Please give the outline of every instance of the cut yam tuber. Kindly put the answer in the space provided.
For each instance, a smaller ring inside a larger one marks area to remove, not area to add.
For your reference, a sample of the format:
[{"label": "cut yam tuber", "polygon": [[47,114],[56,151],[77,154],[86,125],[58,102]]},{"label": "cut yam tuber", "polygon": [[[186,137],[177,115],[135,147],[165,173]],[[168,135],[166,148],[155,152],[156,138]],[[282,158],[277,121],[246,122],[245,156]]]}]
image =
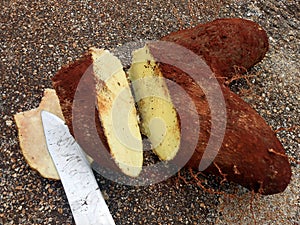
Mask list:
[{"label": "cut yam tuber", "polygon": [[[141,135],[139,129],[134,102],[126,76],[120,61],[106,50],[97,49],[93,48],[79,60],[61,69],[53,78],[53,85],[59,97],[60,101],[67,124],[78,142],[89,155],[100,165],[111,167],[115,169],[119,168],[124,174],[134,177],[138,176],[142,169],[143,159],[143,149]],[[103,147],[108,149],[116,165],[111,164],[110,157],[104,154]],[[125,129],[129,126],[129,130]]]},{"label": "cut yam tuber", "polygon": [[[204,172],[220,176],[224,179],[238,183],[256,192],[263,194],[271,194],[282,192],[287,186],[290,180],[291,174],[290,166],[284,150],[274,133],[261,117],[245,102],[223,85],[219,85],[225,99],[227,114],[227,123],[224,140],[215,159],[212,163]],[[181,136],[180,143],[180,148],[172,162],[180,164],[183,157],[186,153],[186,146],[190,145],[191,141],[197,139],[198,143],[192,157],[186,165],[195,169],[199,170],[199,165],[210,137],[211,123],[211,111],[205,95],[203,91],[187,73],[167,63],[159,63],[160,61],[167,62],[171,60],[173,65],[183,64],[188,66],[192,72],[194,59],[189,57],[189,50],[182,48],[179,52],[173,46],[167,47],[150,43],[145,48],[151,56],[152,60],[148,68],[154,71],[147,70],[146,74],[150,76],[158,74],[180,85],[194,101],[200,121],[200,133],[195,133],[193,129],[186,133],[190,135]],[[78,70],[74,69],[84,64],[78,62],[62,70],[54,78],[54,84],[59,96],[63,110],[66,109],[64,101],[68,99],[67,103],[73,102],[75,92],[72,88],[65,86],[70,83],[66,81],[73,76],[73,81],[81,78],[83,72],[79,72],[79,78],[75,78]],[[189,118],[189,110],[185,110],[186,106],[186,98],[181,96],[170,87],[170,86],[163,96],[168,98],[168,103],[174,104],[174,106],[170,105],[166,108],[166,114],[174,115],[171,111],[175,108],[186,112],[184,117]],[[141,113],[142,130],[151,137],[152,133],[145,132],[148,124],[143,124],[143,121],[150,121],[153,114],[140,112],[149,111],[149,106],[145,100],[146,104],[138,104],[138,112]],[[177,140],[170,136],[170,140],[162,145],[161,152],[154,151],[161,155],[166,155],[171,154],[166,143],[178,143]],[[174,126],[176,134],[179,129],[176,124],[180,124],[180,120],[176,122],[170,120],[166,122],[166,127]],[[165,84],[159,79],[155,90],[165,90]],[[136,85],[132,73],[138,74],[132,66],[129,72],[133,80],[133,86]],[[136,99],[139,94],[146,95],[136,90],[142,86],[133,87]],[[62,95],[67,91],[73,91],[74,95]],[[96,114],[96,123],[101,129],[101,123],[97,121],[98,114]],[[157,110],[157,117],[164,117],[158,115],[165,112]],[[154,103],[153,107],[160,107],[160,103]],[[203,76],[198,70],[193,73]],[[144,61],[149,60],[149,54]],[[90,83],[86,87],[90,90]],[[142,77],[144,73],[137,75]],[[66,74],[62,71],[68,70]],[[153,84],[148,84],[153,88]],[[67,110],[72,110],[71,107]]]},{"label": "cut yam tuber", "polygon": [[[219,176],[229,181],[233,181],[262,194],[272,194],[281,192],[286,188],[290,181],[291,175],[291,168],[283,147],[271,129],[259,114],[227,87],[220,85],[225,100],[227,113],[227,122],[225,134],[222,145],[216,157],[213,162],[204,172],[213,174]],[[198,143],[193,155],[186,165],[198,170],[200,162],[211,134],[211,115],[210,106],[203,91],[193,79],[191,79],[191,74],[205,77],[203,72],[208,71],[192,65],[196,56],[184,47],[178,47],[170,43],[158,42],[148,44],[149,52],[157,62],[165,62],[156,64],[156,68],[165,78],[175,82],[185,89],[194,102],[200,119],[200,133],[196,134],[191,131],[185,136],[181,136],[181,144],[179,152],[173,161],[178,162],[185,153],[185,147],[190,145],[191,138],[198,138]],[[169,88],[171,98],[174,99],[175,109],[186,108],[186,99],[176,93]],[[172,65],[185,65],[189,70],[189,74]],[[186,110],[185,117],[189,117],[190,110]],[[211,76],[214,75],[210,70]]]}]

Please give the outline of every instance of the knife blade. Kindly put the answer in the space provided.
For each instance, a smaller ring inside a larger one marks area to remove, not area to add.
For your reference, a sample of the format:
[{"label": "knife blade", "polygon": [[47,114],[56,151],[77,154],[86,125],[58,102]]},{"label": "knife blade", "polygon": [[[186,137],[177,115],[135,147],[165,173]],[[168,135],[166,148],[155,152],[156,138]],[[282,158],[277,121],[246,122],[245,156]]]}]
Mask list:
[{"label": "knife blade", "polygon": [[54,162],[64,188],[76,225],[116,225],[102,195],[89,163],[83,151],[73,138],[63,120],[51,113],[43,110],[41,113],[42,122],[48,150]]}]

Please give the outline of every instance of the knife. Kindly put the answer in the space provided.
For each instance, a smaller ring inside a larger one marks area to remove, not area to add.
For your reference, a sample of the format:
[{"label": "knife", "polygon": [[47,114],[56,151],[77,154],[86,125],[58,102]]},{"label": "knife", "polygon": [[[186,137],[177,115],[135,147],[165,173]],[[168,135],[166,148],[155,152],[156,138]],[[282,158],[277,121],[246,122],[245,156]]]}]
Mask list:
[{"label": "knife", "polygon": [[48,150],[56,167],[65,191],[76,225],[116,225],[102,195],[99,187],[95,179],[93,172],[87,159],[83,151],[73,138],[63,120],[51,113],[46,111],[41,111],[42,122]]}]

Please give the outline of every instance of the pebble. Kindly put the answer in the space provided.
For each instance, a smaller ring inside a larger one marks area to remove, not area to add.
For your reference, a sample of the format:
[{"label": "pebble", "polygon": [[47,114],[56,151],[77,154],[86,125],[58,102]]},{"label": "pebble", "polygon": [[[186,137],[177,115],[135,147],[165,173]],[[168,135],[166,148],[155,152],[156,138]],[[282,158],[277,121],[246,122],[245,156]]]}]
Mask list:
[{"label": "pebble", "polygon": [[8,127],[10,127],[13,123],[13,121],[12,120],[8,120],[5,122]]}]

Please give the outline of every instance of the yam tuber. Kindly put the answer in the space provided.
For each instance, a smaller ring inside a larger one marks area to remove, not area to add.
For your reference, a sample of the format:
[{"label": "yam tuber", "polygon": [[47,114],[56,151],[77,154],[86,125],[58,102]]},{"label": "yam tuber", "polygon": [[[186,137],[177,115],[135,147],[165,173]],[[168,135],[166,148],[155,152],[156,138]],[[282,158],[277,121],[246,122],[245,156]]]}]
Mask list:
[{"label": "yam tuber", "polygon": [[[134,177],[138,176],[141,171],[143,162],[143,149],[141,136],[137,120],[137,116],[133,99],[125,73],[119,60],[107,51],[93,48],[79,60],[61,69],[53,78],[53,85],[57,92],[66,122],[72,133],[83,148],[98,164],[111,167],[116,170],[120,170],[125,174]],[[104,148],[110,151],[110,154],[116,165],[111,164],[110,156],[104,154]],[[129,124],[130,132],[126,130]],[[125,125],[121,120],[125,121]]]},{"label": "yam tuber", "polygon": [[[227,122],[225,134],[222,145],[216,157],[213,162],[204,172],[220,176],[226,180],[233,181],[262,194],[272,194],[281,192],[286,188],[289,183],[291,175],[291,168],[283,147],[273,132],[260,115],[245,102],[224,85],[220,85],[225,100],[227,113]],[[186,132],[190,135],[181,136],[181,144],[179,152],[174,160],[175,163],[179,162],[185,153],[185,146],[189,146],[192,139],[198,139],[198,143],[193,155],[186,165],[198,170],[200,161],[204,152],[210,136],[211,124],[211,115],[210,106],[203,91],[191,77],[191,73],[202,76],[203,71],[209,73],[209,70],[205,69],[201,71],[197,66],[193,67],[194,56],[190,54],[188,50],[184,48],[177,48],[169,43],[159,43],[148,44],[149,51],[152,57],[158,62],[165,62],[163,63],[157,63],[158,68],[164,77],[175,82],[185,89],[194,102],[200,119],[200,133]],[[175,92],[169,87],[170,95],[174,103],[177,110],[186,108],[186,98],[181,97],[175,90]],[[189,74],[174,66],[172,65],[184,65],[189,68]],[[186,110],[184,116],[189,117],[190,110]]]}]

